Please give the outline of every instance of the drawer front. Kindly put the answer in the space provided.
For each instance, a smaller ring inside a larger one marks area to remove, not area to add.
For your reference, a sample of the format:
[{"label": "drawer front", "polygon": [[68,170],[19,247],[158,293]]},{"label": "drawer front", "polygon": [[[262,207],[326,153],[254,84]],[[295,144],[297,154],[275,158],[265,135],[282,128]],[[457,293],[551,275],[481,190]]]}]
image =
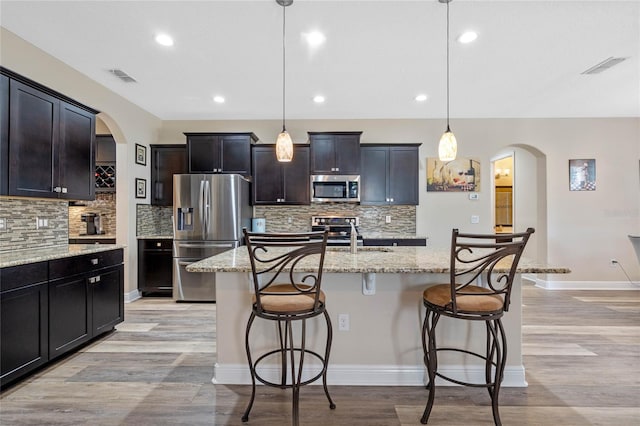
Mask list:
[{"label": "drawer front", "polygon": [[49,261],[49,278],[52,280],[63,277],[86,273],[101,269],[110,266],[117,265],[123,262],[123,249],[107,251]]},{"label": "drawer front", "polygon": [[48,281],[48,265],[46,261],[45,262],[41,262],[4,268],[0,269],[0,291],[5,291],[37,283]]},{"label": "drawer front", "polygon": [[144,250],[161,250],[172,251],[172,239],[146,239],[142,241],[142,245]]}]

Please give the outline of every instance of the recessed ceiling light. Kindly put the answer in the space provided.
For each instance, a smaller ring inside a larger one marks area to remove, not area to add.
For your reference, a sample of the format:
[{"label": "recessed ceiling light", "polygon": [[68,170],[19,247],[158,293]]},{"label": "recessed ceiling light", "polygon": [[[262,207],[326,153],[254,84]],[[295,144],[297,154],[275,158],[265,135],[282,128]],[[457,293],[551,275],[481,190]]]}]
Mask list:
[{"label": "recessed ceiling light", "polygon": [[155,36],[155,41],[159,44],[163,46],[172,46],[174,45],[174,41],[172,37],[166,34],[159,34]]},{"label": "recessed ceiling light", "polygon": [[427,100],[427,95],[425,94],[420,94],[414,97],[415,101],[419,102],[423,102]]},{"label": "recessed ceiling light", "polygon": [[310,47],[316,47],[322,45],[326,40],[326,38],[324,34],[318,31],[314,31],[304,34],[304,35]]},{"label": "recessed ceiling light", "polygon": [[222,96],[214,96],[213,100],[217,103],[223,103],[225,102],[225,98]]},{"label": "recessed ceiling light", "polygon": [[315,103],[321,103],[325,102],[325,97],[321,95],[318,95],[314,97],[313,100]]},{"label": "recessed ceiling light", "polygon": [[478,36],[478,34],[472,31],[467,31],[459,36],[457,40],[461,43],[465,44],[470,43],[476,40]]}]

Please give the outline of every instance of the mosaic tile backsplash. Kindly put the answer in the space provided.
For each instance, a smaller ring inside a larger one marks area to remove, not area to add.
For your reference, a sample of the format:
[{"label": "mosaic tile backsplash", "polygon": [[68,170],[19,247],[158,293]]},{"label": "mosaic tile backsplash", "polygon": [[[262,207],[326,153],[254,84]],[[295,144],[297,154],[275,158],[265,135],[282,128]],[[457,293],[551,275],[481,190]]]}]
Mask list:
[{"label": "mosaic tile backsplash", "polygon": [[[416,230],[416,206],[366,206],[344,203],[335,203],[333,204],[314,204],[307,206],[255,206],[254,211],[254,217],[262,217],[266,219],[266,232],[288,232],[311,231],[311,216],[358,216],[360,220],[359,231],[364,233],[415,234]],[[392,217],[391,224],[384,223],[387,215]]]},{"label": "mosaic tile backsplash", "polygon": [[169,236],[173,235],[172,223],[171,218],[173,211],[172,206],[155,206],[144,204],[138,204],[136,211],[136,236]]},{"label": "mosaic tile backsplash", "polygon": [[[43,248],[61,245],[67,245],[69,236],[68,227],[68,201],[0,197],[0,217],[6,220],[7,232],[0,232],[0,252],[12,250]],[[36,229],[36,218],[48,219],[48,229]]]},{"label": "mosaic tile backsplash", "polygon": [[87,206],[69,206],[69,236],[75,236],[86,233],[86,223],[81,221],[81,215],[87,213],[95,213],[100,214],[103,231],[106,235],[116,235],[116,193],[96,193],[96,197],[95,201],[89,201],[83,202]]}]

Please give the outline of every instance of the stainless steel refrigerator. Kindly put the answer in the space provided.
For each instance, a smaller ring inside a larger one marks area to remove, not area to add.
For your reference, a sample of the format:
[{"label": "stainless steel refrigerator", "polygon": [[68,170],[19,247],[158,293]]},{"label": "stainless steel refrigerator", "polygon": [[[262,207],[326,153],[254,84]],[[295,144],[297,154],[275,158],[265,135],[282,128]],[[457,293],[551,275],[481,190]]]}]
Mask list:
[{"label": "stainless steel refrigerator", "polygon": [[215,273],[194,273],[185,271],[186,265],[237,247],[241,244],[243,226],[250,230],[252,211],[250,204],[249,182],[239,174],[180,174],[174,176],[173,225],[174,231],[173,254],[173,298],[177,301],[216,301]]}]

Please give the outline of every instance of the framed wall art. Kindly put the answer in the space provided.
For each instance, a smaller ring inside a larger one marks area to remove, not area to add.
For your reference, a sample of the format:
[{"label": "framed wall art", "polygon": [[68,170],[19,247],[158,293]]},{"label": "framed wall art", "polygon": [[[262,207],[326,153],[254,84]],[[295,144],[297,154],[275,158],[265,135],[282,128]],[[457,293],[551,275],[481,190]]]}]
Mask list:
[{"label": "framed wall art", "polygon": [[569,159],[569,187],[570,191],[595,191],[596,187],[596,168],[595,159]]},{"label": "framed wall art", "polygon": [[436,158],[427,158],[427,192],[480,192],[480,162],[476,159],[458,157],[455,161],[443,162]]},{"label": "framed wall art", "polygon": [[138,198],[146,198],[146,179],[139,178],[135,178],[135,197]]},{"label": "framed wall art", "polygon": [[147,151],[145,146],[137,144],[135,144],[135,160],[136,164],[140,164],[141,165],[146,166],[146,156],[147,158],[146,151]]}]

